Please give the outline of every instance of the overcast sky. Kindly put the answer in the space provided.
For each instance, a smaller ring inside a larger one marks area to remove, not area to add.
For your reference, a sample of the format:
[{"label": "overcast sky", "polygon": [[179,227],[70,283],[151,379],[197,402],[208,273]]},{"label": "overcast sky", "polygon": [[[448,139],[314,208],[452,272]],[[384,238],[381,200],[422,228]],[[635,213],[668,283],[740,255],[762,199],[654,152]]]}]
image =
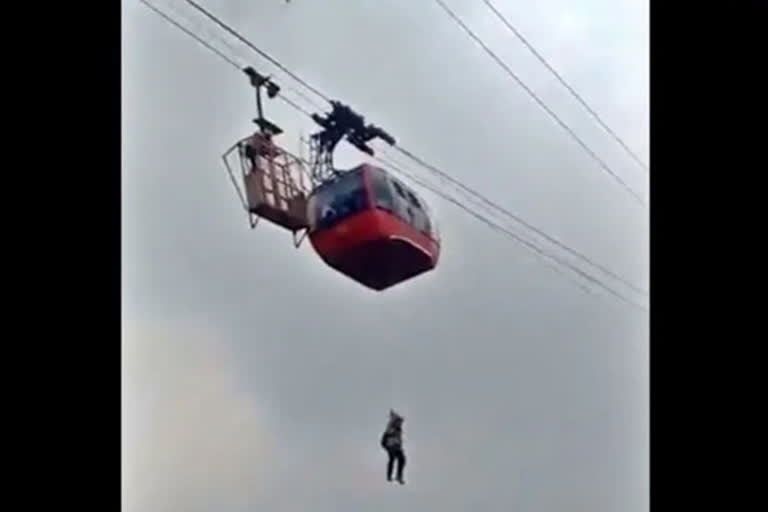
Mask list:
[{"label": "overcast sky", "polygon": [[[609,297],[593,298],[515,243],[424,191],[438,217],[444,243],[437,270],[379,294],[368,290],[326,267],[307,244],[294,250],[289,233],[264,223],[252,232],[221,162],[221,152],[252,129],[253,93],[244,76],[134,0],[123,0],[123,252],[123,503],[127,512],[214,511],[442,511],[640,512],[649,509],[648,317]],[[203,4],[313,85],[352,106],[397,137],[403,145],[549,233],[648,289],[648,215],[431,0],[204,0]],[[644,0],[494,1],[501,10],[635,150],[648,162],[648,5]],[[446,0],[625,180],[646,196],[648,178],[479,0]],[[385,482],[386,456],[377,444],[391,406],[406,416],[407,486]],[[299,135],[312,132],[313,124],[281,102],[268,102],[269,117],[285,129],[282,144],[297,152]],[[294,88],[298,85],[232,39],[228,53]],[[181,0],[156,0],[207,34],[222,34]],[[350,168],[366,156],[343,149],[336,164]]]}]

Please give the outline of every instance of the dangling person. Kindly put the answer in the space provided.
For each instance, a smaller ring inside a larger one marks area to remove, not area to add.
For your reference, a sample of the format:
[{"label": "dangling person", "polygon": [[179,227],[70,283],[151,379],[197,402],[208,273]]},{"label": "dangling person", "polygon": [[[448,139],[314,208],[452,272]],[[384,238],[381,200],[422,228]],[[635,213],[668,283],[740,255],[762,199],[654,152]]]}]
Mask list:
[{"label": "dangling person", "polygon": [[406,463],[406,459],[403,447],[402,435],[404,418],[391,409],[390,411],[390,418],[381,439],[381,445],[386,451],[388,455],[387,474],[387,480],[392,482],[392,475],[395,463],[397,464],[397,480],[400,484],[404,484],[403,471]]}]

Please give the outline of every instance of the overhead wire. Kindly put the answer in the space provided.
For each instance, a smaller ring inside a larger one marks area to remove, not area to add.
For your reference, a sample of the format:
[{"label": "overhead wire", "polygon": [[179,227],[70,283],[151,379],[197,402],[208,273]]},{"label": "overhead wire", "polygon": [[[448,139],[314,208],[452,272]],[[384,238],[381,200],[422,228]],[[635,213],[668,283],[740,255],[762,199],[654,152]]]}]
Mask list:
[{"label": "overhead wire", "polygon": [[[287,86],[284,87],[300,97],[309,104],[318,109],[323,109],[324,107],[298,89]],[[274,64],[286,74],[306,87],[309,85],[302,81],[299,78],[277,62],[264,52],[259,54]],[[236,36],[238,40],[247,45],[249,49],[254,50],[254,46],[230,27],[222,22],[218,26],[225,27],[228,32]],[[209,19],[214,19],[221,21],[200,5],[194,2],[187,2]],[[216,38],[222,43],[230,49],[234,53],[242,57],[237,50],[221,38]],[[161,13],[156,7],[149,6],[166,19],[168,17]],[[220,54],[219,50],[211,48],[215,53]],[[138,0],[146,5],[150,5],[144,0]],[[318,93],[313,87],[307,87],[312,91]],[[186,28],[178,27],[186,32]],[[168,20],[175,25],[174,21]],[[192,36],[197,39],[197,36]],[[321,95],[325,100],[325,97]]]},{"label": "overhead wire", "polygon": [[485,52],[515,81],[535,100],[537,104],[547,112],[578,144],[607,173],[619,184],[641,205],[647,207],[647,201],[633,189],[590,147],[576,134],[574,130],[563,121],[530,87],[491,49],[486,44],[475,32],[471,30],[455,12],[448,7],[443,0],[434,0],[476,43],[480,45]]},{"label": "overhead wire", "polygon": [[649,171],[649,167],[628,145],[614,130],[609,127],[601,117],[583,98],[527,39],[497,8],[490,0],[482,0],[484,3],[496,16],[526,47],[551,73],[566,89],[588,112],[597,122],[625,151],[647,174]]},{"label": "overhead wire", "polygon": [[[521,243],[523,242],[521,235],[510,232],[500,225],[472,210],[462,203],[436,188],[425,181],[406,171],[390,160],[379,156],[372,157],[382,164],[384,168],[401,176],[421,187],[433,193],[444,200],[454,205],[492,229],[512,238]],[[567,276],[560,267],[553,265],[547,261],[540,260],[547,266],[568,279],[577,286],[590,295],[596,295],[593,290],[582,283]]]},{"label": "overhead wire", "polygon": [[[183,32],[195,40],[237,70],[242,71],[245,67],[226,55],[220,50],[190,29],[174,19],[172,16],[146,0],[137,0],[150,9],[164,20]],[[279,93],[278,98],[293,108],[306,115],[311,117],[311,113],[283,94]],[[290,86],[280,86],[283,88],[301,97],[314,106],[317,106],[304,93]],[[223,41],[219,41],[226,45],[234,53],[238,53]]]},{"label": "overhead wire", "polygon": [[281,97],[286,103],[292,107],[305,115],[310,118],[312,117],[312,113],[302,107],[295,102],[281,95]]},{"label": "overhead wire", "polygon": [[257,47],[231,27],[199,4],[193,0],[184,0],[190,5],[243,43],[265,59],[280,69],[285,73],[311,91],[328,102],[330,102],[330,97],[326,95],[296,75],[271,56]]},{"label": "overhead wire", "polygon": [[[569,268],[588,281],[602,288],[620,300],[643,311],[648,311],[645,306],[625,297],[603,283],[598,279],[567,261],[547,253],[535,244],[527,240],[474,211],[458,201],[419,180],[402,169],[389,163],[387,165],[402,174],[406,175],[445,200],[455,205],[493,229],[507,235],[543,257],[557,262]],[[242,67],[219,50],[154,6],[146,0],[138,0],[171,24],[199,42],[205,47],[237,69],[242,71]],[[510,214],[500,207],[467,187],[437,168],[427,163],[409,151],[396,146],[402,153],[412,159],[472,194],[478,198],[486,201],[497,210]],[[311,118],[311,114],[293,101],[282,95],[278,96],[289,105]],[[550,236],[524,222],[520,222],[546,238]],[[561,247],[575,254],[579,253],[558,242]],[[576,283],[586,291],[592,292],[580,283]],[[255,48],[249,41],[248,47]],[[292,73],[286,71],[290,76],[295,77]],[[635,287],[629,283],[630,287]],[[302,80],[303,85],[307,86]]]},{"label": "overhead wire", "polygon": [[[509,215],[511,213],[487,200],[485,198],[438,169],[425,162],[406,150],[404,154],[410,157],[429,169],[438,173],[443,177],[456,184],[465,190],[485,201],[495,208]],[[584,258],[584,256],[547,235],[531,225],[523,221],[522,223],[527,227],[535,230],[541,235],[545,237],[571,252]],[[281,95],[281,99],[306,115],[309,115],[309,112],[287,98]],[[630,287],[641,292],[647,293],[624,280],[615,274],[611,277],[616,277]],[[608,270],[608,275],[613,274],[610,271],[591,261],[587,261],[597,268],[601,268],[603,271]],[[178,23],[174,23],[178,28],[182,28],[188,35],[192,35],[189,30],[184,30]],[[206,47],[213,50],[212,45],[205,44]],[[221,52],[215,51],[215,53],[221,57]],[[195,36],[196,40],[200,41],[200,38]],[[147,4],[144,0],[140,0],[144,3]],[[520,222],[522,219],[516,218]],[[168,18],[166,15],[162,17]],[[157,9],[152,9],[157,12]],[[225,59],[229,61],[231,59]]]},{"label": "overhead wire", "polygon": [[[551,109],[547,104],[540,99],[530,87],[526,84],[475,34],[442,0],[434,0],[476,41],[495,61],[533,97],[535,101],[551,115],[597,163],[635,198],[640,204],[647,206],[645,200],[640,196],[623,180],[566,124]],[[188,4],[249,47],[258,54],[283,71],[289,76],[326,101],[330,101],[330,97],[313,86],[292,72],[278,61],[245,38],[233,28],[199,4],[193,0],[183,0]]]},{"label": "overhead wire", "polygon": [[[407,177],[414,182],[437,195],[448,202],[456,206],[494,230],[499,232],[516,241],[531,251],[545,259],[553,261],[568,268],[593,284],[601,288],[622,301],[642,311],[647,311],[645,306],[629,299],[606,285],[601,281],[566,260],[546,252],[539,246],[471,209],[455,199],[442,192],[383,158],[374,156],[374,158],[392,170]],[[594,295],[593,291],[576,281],[569,279],[584,291]],[[564,275],[560,269],[542,260],[547,266]]]},{"label": "overhead wire", "polygon": [[143,4],[150,9],[167,22],[171,24],[191,37],[206,48],[218,56],[236,69],[241,70],[241,66],[232,59],[226,55],[217,48],[177,21],[156,6],[146,0],[138,0]]},{"label": "overhead wire", "polygon": [[609,276],[621,282],[630,288],[641,294],[647,295],[648,291],[632,283],[605,266],[597,262],[591,258],[565,244],[553,236],[548,234],[539,228],[533,225],[515,213],[491,200],[457,180],[438,168],[430,164],[410,151],[400,146],[396,146],[395,149],[443,179],[452,183],[471,195],[477,198],[489,207],[506,215],[537,234],[548,241]]},{"label": "overhead wire", "polygon": [[[452,177],[401,146],[396,146],[396,149],[420,165],[433,172],[438,173],[441,177],[450,181],[491,207],[507,215],[527,228],[532,230],[550,242],[567,251],[574,256],[627,286],[640,294],[647,295],[648,291],[630,282],[605,266],[596,262],[582,253],[568,246],[529,223],[507,209],[491,201]],[[193,0],[184,0],[196,9],[270,62],[276,65],[288,75],[324,99],[328,100],[328,96],[322,93],[289,70],[273,57],[257,47],[229,25]],[[455,14],[440,0],[435,0],[451,14]],[[543,106],[559,121],[559,117],[542,102]],[[581,140],[568,126],[564,125],[580,142]],[[520,81],[521,85],[527,89],[527,85]],[[457,18],[458,22],[464,26],[462,21]],[[533,91],[529,91],[537,98]],[[516,77],[510,69],[511,74]],[[484,46],[481,40],[480,44]]]},{"label": "overhead wire", "polygon": [[[541,236],[551,243],[565,250],[574,256],[602,272],[606,275],[622,283],[631,289],[643,295],[648,295],[648,291],[630,282],[605,266],[588,257],[584,254],[570,247],[513,213],[508,209],[501,206],[460,182],[435,166],[427,162],[402,146],[396,145],[396,149],[421,166],[458,186],[466,192],[480,199],[481,202],[502,213]],[[319,96],[329,101],[328,96],[322,93],[289,70],[276,59],[257,47],[229,25],[193,0],[184,0],[246,45],[270,62],[275,64],[289,76],[297,81]],[[451,14],[456,15],[440,0],[435,0]],[[559,117],[542,102],[543,107],[548,110],[559,122]],[[568,126],[564,125],[578,141],[582,141]],[[460,19],[456,18],[458,22],[473,34]],[[529,90],[526,84],[520,81],[521,85]],[[507,68],[510,73],[515,77],[514,72]],[[586,150],[591,151],[585,144]],[[479,41],[481,45],[485,46],[483,42]],[[534,92],[529,91],[537,98]],[[608,168],[609,173],[613,171]],[[603,162],[596,156],[600,162]]]}]

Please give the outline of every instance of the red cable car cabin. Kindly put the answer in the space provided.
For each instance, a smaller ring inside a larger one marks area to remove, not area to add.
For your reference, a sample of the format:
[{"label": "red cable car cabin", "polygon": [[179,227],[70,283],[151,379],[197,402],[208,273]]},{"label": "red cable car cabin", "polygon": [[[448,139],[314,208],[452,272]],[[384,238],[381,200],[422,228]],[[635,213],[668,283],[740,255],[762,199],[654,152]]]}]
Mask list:
[{"label": "red cable car cabin", "polygon": [[381,169],[364,164],[316,188],[309,197],[307,207],[310,241],[315,250],[328,265],[369,288],[380,291],[435,268],[439,258],[440,247],[437,233],[423,203],[413,191]]}]

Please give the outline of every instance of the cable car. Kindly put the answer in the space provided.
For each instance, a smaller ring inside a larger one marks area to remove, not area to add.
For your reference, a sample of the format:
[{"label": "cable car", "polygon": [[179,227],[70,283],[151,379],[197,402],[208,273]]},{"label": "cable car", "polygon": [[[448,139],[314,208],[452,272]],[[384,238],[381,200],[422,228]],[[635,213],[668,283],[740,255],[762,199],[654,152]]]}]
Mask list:
[{"label": "cable car", "polygon": [[[331,111],[323,116],[313,113],[312,118],[322,129],[310,137],[310,171],[306,169],[303,161],[277,146],[272,140],[283,130],[263,117],[260,89],[265,88],[270,99],[278,95],[280,88],[269,79],[249,67],[244,69],[256,91],[258,118],[254,120],[261,131],[239,141],[222,156],[254,229],[260,217],[292,232],[296,248],[307,235],[315,251],[326,264],[368,288],[380,291],[434,269],[438,262],[440,251],[439,236],[425,202],[409,187],[384,170],[365,163],[346,171],[337,170],[333,164],[333,151],[342,138],[361,151],[373,156],[375,151],[367,144],[376,137],[393,146],[396,140],[381,128],[364,122],[364,117],[337,101],[331,101]],[[241,190],[227,157],[236,149],[240,158],[241,178],[246,193]]]},{"label": "cable car", "polygon": [[440,248],[437,234],[425,204],[414,191],[382,169],[367,164],[363,164],[315,188],[307,200],[308,235],[312,246],[325,263],[365,286],[380,291],[435,268],[439,258]]}]

